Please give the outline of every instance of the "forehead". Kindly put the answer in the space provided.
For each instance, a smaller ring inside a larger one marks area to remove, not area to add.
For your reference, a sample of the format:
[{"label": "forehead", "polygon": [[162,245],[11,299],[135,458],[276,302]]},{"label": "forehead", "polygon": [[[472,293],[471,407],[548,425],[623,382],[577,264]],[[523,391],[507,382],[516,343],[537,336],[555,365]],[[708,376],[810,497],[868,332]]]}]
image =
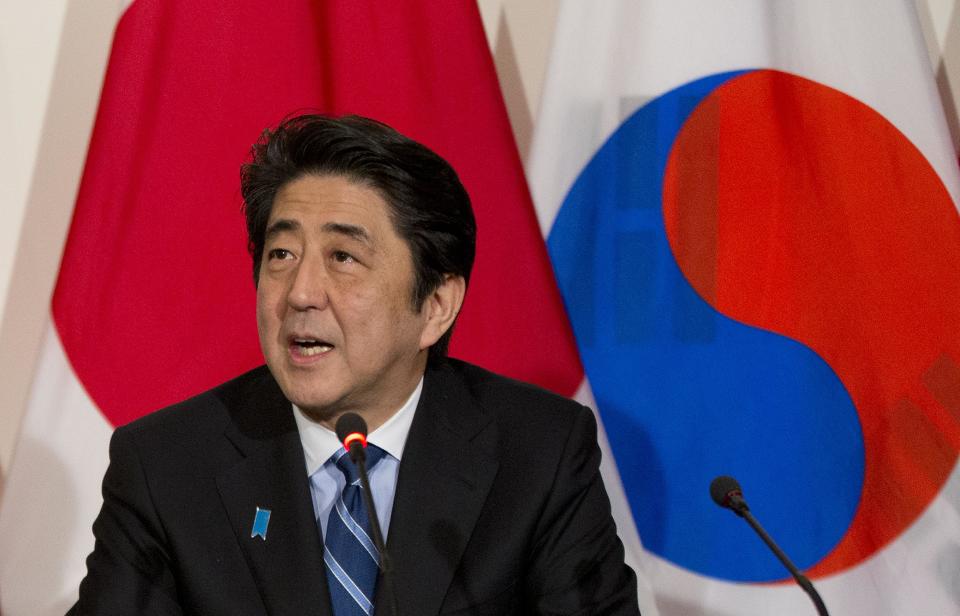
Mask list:
[{"label": "forehead", "polygon": [[377,190],[341,176],[327,175],[305,175],[285,183],[277,193],[273,203],[268,221],[268,230],[279,221],[290,221],[298,224],[293,226],[313,227],[330,223],[342,223],[362,226],[371,234],[396,236],[388,205]]}]

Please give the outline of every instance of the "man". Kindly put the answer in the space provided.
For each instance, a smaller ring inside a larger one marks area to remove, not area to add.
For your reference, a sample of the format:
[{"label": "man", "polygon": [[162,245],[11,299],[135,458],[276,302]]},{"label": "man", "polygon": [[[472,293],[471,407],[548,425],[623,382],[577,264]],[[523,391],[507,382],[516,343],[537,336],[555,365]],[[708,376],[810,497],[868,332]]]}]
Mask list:
[{"label": "man", "polygon": [[[475,251],[475,223],[467,194],[450,166],[434,153],[377,122],[355,117],[301,116],[263,134],[242,171],[242,189],[257,292],[257,324],[267,364],[202,395],[118,429],[111,442],[111,462],[103,483],[104,505],[94,525],[96,542],[73,614],[371,614],[389,614],[393,601],[403,616],[443,614],[637,614],[636,580],[624,559],[600,476],[595,422],[589,410],[569,400],[446,357],[446,346],[465,294]],[[370,428],[370,479],[392,566],[392,586],[377,580],[377,559],[364,509],[354,502],[353,470],[331,429],[345,412],[361,414]]]}]

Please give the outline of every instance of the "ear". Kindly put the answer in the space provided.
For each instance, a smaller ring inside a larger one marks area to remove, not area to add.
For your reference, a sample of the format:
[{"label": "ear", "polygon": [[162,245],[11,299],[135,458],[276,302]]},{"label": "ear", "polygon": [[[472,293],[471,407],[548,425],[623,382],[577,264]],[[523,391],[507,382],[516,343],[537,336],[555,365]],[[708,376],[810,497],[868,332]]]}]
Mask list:
[{"label": "ear", "polygon": [[425,301],[422,308],[426,317],[426,322],[421,334],[420,343],[420,349],[424,350],[436,343],[453,324],[460,310],[464,299],[466,284],[463,277],[447,274],[441,283]]}]

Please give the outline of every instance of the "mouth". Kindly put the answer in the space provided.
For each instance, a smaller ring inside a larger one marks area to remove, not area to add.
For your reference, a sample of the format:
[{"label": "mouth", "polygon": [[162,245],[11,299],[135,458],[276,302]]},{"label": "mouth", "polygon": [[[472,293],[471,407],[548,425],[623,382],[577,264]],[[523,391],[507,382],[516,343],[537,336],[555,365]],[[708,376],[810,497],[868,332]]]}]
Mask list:
[{"label": "mouth", "polygon": [[322,339],[305,336],[304,337],[297,336],[288,338],[288,345],[291,355],[296,359],[312,359],[323,355],[329,352],[335,348],[333,344]]}]

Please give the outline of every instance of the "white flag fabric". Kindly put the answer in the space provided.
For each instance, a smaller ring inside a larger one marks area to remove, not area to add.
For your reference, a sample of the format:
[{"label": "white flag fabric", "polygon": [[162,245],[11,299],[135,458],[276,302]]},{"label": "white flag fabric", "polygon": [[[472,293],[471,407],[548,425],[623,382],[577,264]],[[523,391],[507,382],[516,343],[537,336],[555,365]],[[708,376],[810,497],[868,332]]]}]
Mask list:
[{"label": "white flag fabric", "polygon": [[0,518],[0,594],[3,614],[64,614],[76,599],[77,586],[85,570],[84,561],[93,546],[91,524],[101,505],[100,484],[108,462],[107,448],[113,428],[90,399],[72,370],[54,327],[50,324],[47,328],[28,407],[25,413],[14,461],[5,487]]},{"label": "white flag fabric", "polygon": [[711,501],[707,486],[720,474],[738,478],[754,514],[816,585],[832,614],[960,614],[960,305],[960,223],[955,206],[960,178],[913,3],[906,0],[777,3],[739,0],[719,3],[643,0],[627,2],[562,2],[528,169],[528,180],[585,371],[620,479],[613,495],[628,553],[647,579],[660,615],[808,614],[814,607],[744,522]]}]

